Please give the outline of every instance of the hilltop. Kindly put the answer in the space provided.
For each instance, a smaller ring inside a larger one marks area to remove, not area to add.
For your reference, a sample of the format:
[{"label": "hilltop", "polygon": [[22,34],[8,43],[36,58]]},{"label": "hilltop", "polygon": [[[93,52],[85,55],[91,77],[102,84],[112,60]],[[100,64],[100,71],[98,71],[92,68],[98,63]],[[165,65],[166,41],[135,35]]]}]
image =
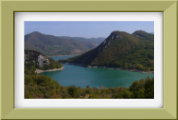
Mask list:
[{"label": "hilltop", "polygon": [[148,33],[144,31],[138,30],[139,31],[135,31],[132,35],[126,32],[120,31],[114,31],[97,47],[79,56],[74,57],[66,60],[61,60],[61,62],[66,62],[73,63],[86,66],[101,66],[112,67],[116,67],[124,69],[132,69],[144,71],[154,71],[154,34]]},{"label": "hilltop", "polygon": [[25,35],[25,49],[30,50],[34,50],[42,53],[49,56],[66,55],[71,55],[80,54],[85,52],[93,48],[94,48],[105,39],[103,38],[94,38],[88,39],[80,37],[74,37],[60,36],[56,36],[43,34],[39,32],[32,32],[32,33]]}]

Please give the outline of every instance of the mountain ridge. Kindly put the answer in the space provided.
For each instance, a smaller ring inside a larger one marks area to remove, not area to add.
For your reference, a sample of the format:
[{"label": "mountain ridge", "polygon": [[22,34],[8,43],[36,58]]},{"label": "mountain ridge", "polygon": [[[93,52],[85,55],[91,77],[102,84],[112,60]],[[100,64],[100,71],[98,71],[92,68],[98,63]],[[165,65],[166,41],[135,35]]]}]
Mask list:
[{"label": "mountain ridge", "polygon": [[154,35],[148,33],[144,31],[135,31],[134,33],[130,34],[126,32],[120,31],[113,31],[99,46],[79,56],[74,57],[67,60],[63,60],[62,62],[67,62],[72,63],[89,66],[100,66],[113,67],[117,67],[125,69],[133,69],[142,70],[153,71],[154,69]]},{"label": "mountain ridge", "polygon": [[96,47],[97,45],[91,42],[87,41],[82,41],[74,39],[71,37],[65,38],[67,37],[59,37],[52,35],[48,35],[41,33],[37,31],[35,31],[31,33],[25,35],[25,49],[32,50],[34,50],[42,53],[49,56],[66,55],[72,54],[70,55],[80,54],[85,52],[91,49]]}]

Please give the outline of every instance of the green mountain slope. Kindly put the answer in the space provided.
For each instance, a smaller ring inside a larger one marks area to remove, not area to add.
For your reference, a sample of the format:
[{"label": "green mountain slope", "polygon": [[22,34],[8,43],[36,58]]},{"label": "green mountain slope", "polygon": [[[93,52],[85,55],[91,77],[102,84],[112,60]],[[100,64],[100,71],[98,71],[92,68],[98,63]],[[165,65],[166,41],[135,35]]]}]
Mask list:
[{"label": "green mountain slope", "polygon": [[114,31],[109,35],[107,39],[101,43],[98,47],[87,52],[79,56],[74,57],[67,60],[63,60],[62,62],[69,62],[78,64],[82,65],[93,66],[98,66],[117,67],[127,69],[131,69],[144,70],[153,71],[154,69],[154,35],[149,33],[147,33],[144,31],[136,31],[132,34],[120,31]]},{"label": "green mountain slope", "polygon": [[91,42],[86,41],[82,41],[74,39],[71,37],[58,37],[51,35],[46,35],[38,32],[34,32],[26,35],[25,36],[25,49],[38,51],[44,54],[49,56],[56,55],[63,55],[80,54],[85,52],[95,47],[97,45]]}]

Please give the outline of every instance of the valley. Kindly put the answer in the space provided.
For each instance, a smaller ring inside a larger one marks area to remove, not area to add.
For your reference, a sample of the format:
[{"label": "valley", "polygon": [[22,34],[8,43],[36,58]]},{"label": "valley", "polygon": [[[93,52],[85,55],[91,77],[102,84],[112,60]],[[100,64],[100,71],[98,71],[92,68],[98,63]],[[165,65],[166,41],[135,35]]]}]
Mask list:
[{"label": "valley", "polygon": [[25,51],[24,55],[25,71],[25,93],[24,97],[27,99],[42,99],[53,98],[58,99],[67,98],[74,99],[78,98],[83,99],[95,99],[93,98],[108,99],[106,98],[128,99],[132,98],[137,99],[143,98],[148,99],[154,99],[154,34],[151,34],[144,31],[138,30],[131,34],[126,32],[120,31],[113,31],[106,39],[102,38],[94,38],[88,39],[80,37],[74,37],[62,36],[58,37],[51,35],[46,35],[38,32],[34,32],[27,35],[25,35]]}]

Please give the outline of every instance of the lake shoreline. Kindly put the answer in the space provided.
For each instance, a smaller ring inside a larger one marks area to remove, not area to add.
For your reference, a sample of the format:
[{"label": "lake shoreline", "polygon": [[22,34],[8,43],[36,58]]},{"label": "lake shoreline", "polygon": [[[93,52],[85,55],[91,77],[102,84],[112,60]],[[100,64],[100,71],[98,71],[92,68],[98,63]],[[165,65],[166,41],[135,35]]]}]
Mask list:
[{"label": "lake shoreline", "polygon": [[44,70],[36,69],[35,73],[39,74],[38,73],[46,72],[57,71],[65,69],[64,68],[64,66],[61,67],[63,68],[57,68],[46,70]]},{"label": "lake shoreline", "polygon": [[61,55],[49,56],[47,57],[54,57],[67,56],[76,56],[81,54],[77,54],[75,55]]},{"label": "lake shoreline", "polygon": [[143,71],[135,69],[126,69],[117,67],[113,67],[101,66],[95,66],[83,65],[75,63],[65,62],[60,62],[62,63],[76,65],[81,66],[89,68],[100,68],[113,69],[125,70],[130,71],[136,72],[149,73],[154,73],[154,71]]}]

